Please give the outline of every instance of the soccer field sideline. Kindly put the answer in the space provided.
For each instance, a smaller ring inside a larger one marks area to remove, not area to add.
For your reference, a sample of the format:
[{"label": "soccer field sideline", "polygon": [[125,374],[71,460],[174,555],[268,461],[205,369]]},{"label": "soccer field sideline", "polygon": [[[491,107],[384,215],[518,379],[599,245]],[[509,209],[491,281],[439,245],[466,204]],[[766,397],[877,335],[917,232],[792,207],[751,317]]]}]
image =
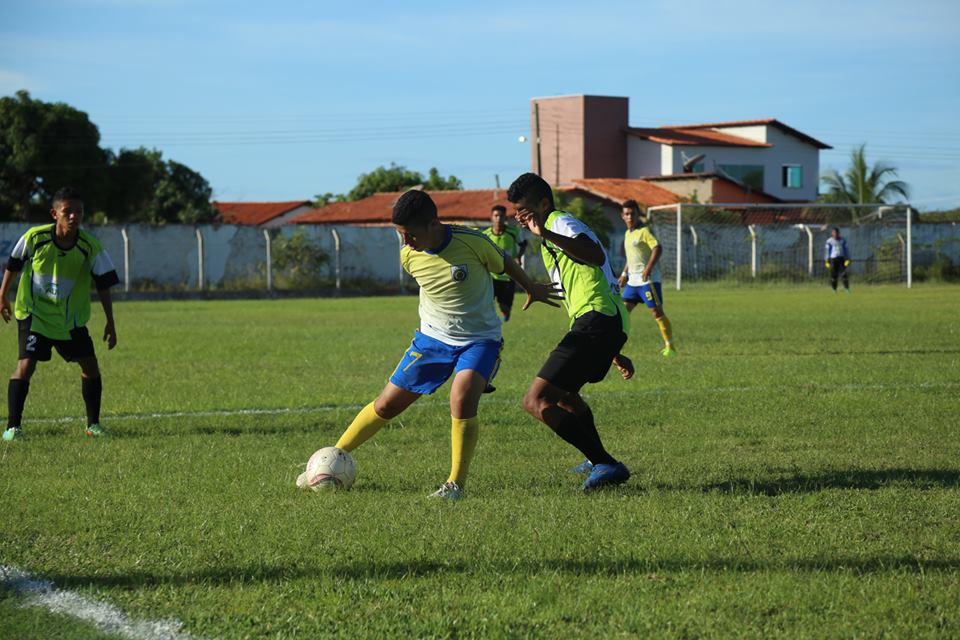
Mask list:
[{"label": "soccer field sideline", "polygon": [[[658,396],[677,394],[767,393],[781,391],[881,391],[960,388],[960,381],[946,381],[944,382],[876,384],[823,384],[710,387],[689,389],[662,387],[620,391],[600,390],[584,392],[584,397],[607,396],[617,397]],[[339,405],[321,405],[309,407],[273,408],[249,408],[196,411],[183,411],[103,414],[110,421],[131,421],[165,419],[270,415],[306,415],[340,411],[356,411],[366,405],[356,403]],[[58,417],[31,417],[31,423],[46,424],[72,423],[83,418],[79,415]],[[520,398],[493,397],[482,399],[482,405],[520,403]],[[446,402],[438,398],[428,398],[417,401],[417,407],[446,406]]]}]

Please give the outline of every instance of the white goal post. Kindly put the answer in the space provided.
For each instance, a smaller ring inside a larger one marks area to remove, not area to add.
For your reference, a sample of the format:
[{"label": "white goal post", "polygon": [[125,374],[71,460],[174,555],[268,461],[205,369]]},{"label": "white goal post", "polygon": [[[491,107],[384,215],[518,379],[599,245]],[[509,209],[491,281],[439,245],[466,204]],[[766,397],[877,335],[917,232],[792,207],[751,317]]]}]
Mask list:
[{"label": "white goal post", "polygon": [[674,278],[678,290],[688,281],[734,280],[742,282],[814,282],[825,278],[825,242],[835,226],[847,241],[850,253],[850,273],[859,282],[882,283],[902,283],[912,288],[913,254],[912,221],[915,212],[909,204],[787,204],[723,203],[715,204],[680,203],[673,205],[652,206],[647,209],[648,222],[664,249],[661,261],[664,281]]}]

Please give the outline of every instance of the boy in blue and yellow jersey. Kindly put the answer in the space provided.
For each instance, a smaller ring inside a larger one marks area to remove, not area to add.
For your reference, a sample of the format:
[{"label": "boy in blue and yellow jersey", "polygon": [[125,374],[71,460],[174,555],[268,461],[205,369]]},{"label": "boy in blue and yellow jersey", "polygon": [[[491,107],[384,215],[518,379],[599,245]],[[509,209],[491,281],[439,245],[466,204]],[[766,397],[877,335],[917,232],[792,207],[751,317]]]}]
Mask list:
[{"label": "boy in blue and yellow jersey", "polygon": [[517,178],[508,190],[508,200],[514,204],[518,221],[542,240],[542,257],[551,279],[562,291],[565,306],[571,321],[570,330],[551,353],[528,389],[523,400],[526,411],[549,427],[560,437],[578,449],[587,459],[576,471],[591,473],[581,487],[587,490],[624,483],[631,476],[626,466],[611,456],[604,447],[596,427],[592,411],[579,392],[584,384],[600,382],[614,363],[626,380],[633,376],[633,364],[619,352],[628,339],[629,319],[603,246],[590,228],[572,215],[555,209],[552,191],[548,183],[535,174],[527,173]]},{"label": "boy in blue and yellow jersey", "polygon": [[[450,394],[451,428],[451,470],[448,478],[431,497],[456,499],[460,497],[478,438],[479,424],[477,416],[480,397],[497,370],[502,345],[501,323],[492,304],[492,273],[505,273],[520,283],[527,292],[526,310],[535,300],[557,306],[552,300],[558,297],[551,286],[533,283],[516,262],[502,254],[481,232],[439,222],[434,202],[423,191],[409,191],[401,196],[394,207],[392,221],[405,242],[400,255],[402,266],[420,285],[420,328],[379,397],[362,409],[335,445],[348,452],[354,450],[424,394],[433,394],[452,374],[454,378]],[[302,473],[296,484],[302,487],[309,481]]]},{"label": "boy in blue and yellow jersey", "polygon": [[[491,226],[482,232],[499,248],[504,255],[519,262],[525,250],[526,242],[520,238],[520,231],[516,226],[506,224],[507,217],[506,208],[502,205],[494,205],[491,210]],[[509,321],[515,293],[515,282],[505,274],[492,274],[494,296],[500,309],[504,322]]]},{"label": "boy in blue and yellow jersey", "polygon": [[825,263],[826,267],[830,272],[830,280],[833,293],[837,292],[838,280],[842,278],[845,291],[849,294],[850,291],[847,270],[850,264],[850,254],[848,249],[846,240],[841,237],[839,228],[833,227],[831,231],[831,237],[827,239],[825,247]]},{"label": "boy in blue and yellow jersey", "polygon": [[622,204],[621,216],[627,228],[624,238],[624,248],[626,256],[626,263],[618,281],[623,291],[623,300],[629,313],[641,301],[648,308],[658,325],[665,345],[661,352],[664,357],[675,356],[671,323],[664,313],[662,303],[662,288],[659,261],[662,254],[662,247],[650,228],[641,221],[639,207],[635,200],[628,200]]},{"label": "boy in blue and yellow jersey", "polygon": [[[4,441],[21,438],[21,420],[30,380],[39,361],[50,361],[53,347],[65,360],[77,362],[81,369],[82,393],[87,415],[86,435],[101,436],[100,413],[102,382],[93,343],[85,326],[90,317],[90,293],[92,286],[96,287],[106,318],[103,338],[111,350],[117,342],[109,288],[120,282],[109,256],[95,237],[80,228],[83,216],[83,203],[76,190],[65,188],[55,193],[51,213],[55,223],[32,228],[23,235],[13,249],[0,286],[0,315],[6,323],[15,315],[19,329],[19,359],[8,385],[8,427],[3,434]],[[17,272],[21,272],[13,314],[7,295]]]}]

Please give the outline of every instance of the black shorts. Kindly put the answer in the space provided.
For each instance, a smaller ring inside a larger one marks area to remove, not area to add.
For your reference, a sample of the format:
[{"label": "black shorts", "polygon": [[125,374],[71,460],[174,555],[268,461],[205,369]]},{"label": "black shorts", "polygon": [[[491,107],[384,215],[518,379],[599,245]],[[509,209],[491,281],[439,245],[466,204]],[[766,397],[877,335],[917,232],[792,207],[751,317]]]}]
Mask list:
[{"label": "black shorts", "polygon": [[511,280],[504,281],[493,279],[493,287],[494,297],[498,304],[507,308],[512,307],[516,286],[515,281]]},{"label": "black shorts", "polygon": [[595,383],[603,380],[612,365],[612,361],[627,341],[627,336],[623,331],[621,318],[619,313],[615,316],[608,316],[592,310],[576,319],[570,330],[551,353],[539,372],[539,377],[568,392],[577,392],[586,383]]},{"label": "black shorts", "polygon": [[56,340],[35,332],[31,332],[32,316],[24,320],[18,320],[19,346],[19,358],[41,361],[51,361],[53,347],[55,348],[62,358],[68,362],[86,358],[95,357],[94,345],[86,327],[80,327],[70,331],[70,340]]}]

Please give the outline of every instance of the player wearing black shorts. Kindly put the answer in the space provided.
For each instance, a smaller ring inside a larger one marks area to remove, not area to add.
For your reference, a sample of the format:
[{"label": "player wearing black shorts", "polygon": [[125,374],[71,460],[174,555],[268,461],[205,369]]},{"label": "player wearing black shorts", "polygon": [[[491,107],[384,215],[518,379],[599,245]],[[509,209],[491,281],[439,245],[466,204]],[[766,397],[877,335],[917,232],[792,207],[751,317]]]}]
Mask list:
[{"label": "player wearing black shorts", "polygon": [[586,490],[621,484],[630,477],[629,469],[605,449],[596,427],[592,411],[579,392],[583,385],[601,381],[614,363],[625,379],[633,376],[633,364],[619,352],[627,340],[629,319],[607,256],[600,241],[588,226],[570,214],[555,210],[552,191],[548,183],[535,174],[527,173],[517,178],[509,188],[508,199],[515,207],[517,219],[532,233],[542,239],[542,257],[552,281],[563,290],[565,308],[572,321],[570,330],[552,352],[526,392],[523,403],[526,411],[549,427],[560,437],[577,449],[588,459],[575,470],[591,472],[581,487]]},{"label": "player wearing black shorts", "polygon": [[[22,437],[21,420],[30,381],[38,362],[50,361],[54,348],[66,361],[78,363],[81,369],[82,393],[87,415],[86,435],[101,436],[100,413],[102,382],[93,342],[85,325],[90,317],[90,290],[96,287],[106,318],[103,338],[111,350],[117,343],[110,290],[119,280],[109,256],[95,237],[80,228],[83,216],[83,202],[75,190],[66,188],[55,193],[51,213],[55,223],[31,228],[20,239],[13,249],[0,285],[0,316],[8,323],[15,314],[19,332],[19,359],[8,385],[8,422],[2,440],[14,440]],[[21,276],[13,310],[7,295],[18,271]]]},{"label": "player wearing black shorts", "polygon": [[[491,210],[491,226],[482,232],[506,255],[519,263],[525,250],[526,242],[520,238],[520,230],[515,226],[506,224],[506,208],[502,205],[494,205]],[[516,289],[514,280],[503,274],[493,274],[493,285],[494,297],[498,305],[504,322],[509,321]]]}]

